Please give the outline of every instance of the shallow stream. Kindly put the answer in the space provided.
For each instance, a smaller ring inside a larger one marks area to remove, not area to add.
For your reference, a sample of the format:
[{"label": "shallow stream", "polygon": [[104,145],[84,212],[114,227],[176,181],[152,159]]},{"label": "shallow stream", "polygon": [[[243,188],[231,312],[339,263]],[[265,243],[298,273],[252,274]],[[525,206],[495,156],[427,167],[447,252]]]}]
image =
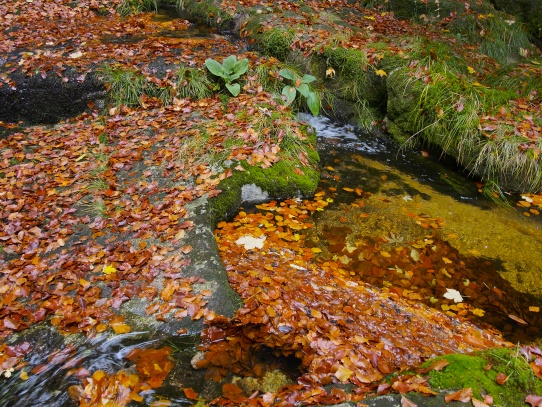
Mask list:
[{"label": "shallow stream", "polygon": [[[512,206],[506,207],[490,201],[480,192],[478,184],[439,162],[439,156],[426,156],[428,152],[405,152],[387,140],[360,133],[347,126],[339,126],[326,119],[301,116],[317,129],[322,171],[320,188],[335,201],[324,211],[313,216],[315,227],[309,240],[323,250],[322,257],[340,259],[344,266],[361,279],[374,285],[400,291],[404,296],[450,312],[458,312],[490,324],[499,329],[511,342],[540,340],[542,336],[542,318],[539,310],[542,298],[542,262],[539,251],[542,243],[542,224],[541,217],[516,206],[511,196]],[[461,311],[461,305],[444,301],[442,294],[447,288],[461,292],[464,301],[480,311],[473,313]],[[433,252],[432,264],[416,264],[416,250]],[[370,266],[379,265],[378,271]]]}]

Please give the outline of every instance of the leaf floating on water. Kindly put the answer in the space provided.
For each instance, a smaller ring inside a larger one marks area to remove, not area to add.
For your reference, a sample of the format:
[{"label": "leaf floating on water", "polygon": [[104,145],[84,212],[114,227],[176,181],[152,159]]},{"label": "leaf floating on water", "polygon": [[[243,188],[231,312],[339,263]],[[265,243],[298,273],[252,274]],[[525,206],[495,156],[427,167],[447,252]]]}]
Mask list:
[{"label": "leaf floating on water", "polygon": [[244,236],[242,237],[241,237],[235,241],[236,244],[244,246],[246,250],[251,250],[256,248],[261,249],[263,248],[263,245],[267,237],[263,236],[256,238],[252,236]]},{"label": "leaf floating on water", "polygon": [[477,308],[474,308],[471,312],[475,315],[481,317],[483,317],[485,315],[485,311],[481,309]]},{"label": "leaf floating on water", "polygon": [[417,250],[413,249],[412,249],[410,253],[411,258],[416,262],[420,260],[420,256]]},{"label": "leaf floating on water", "polygon": [[459,303],[463,301],[463,298],[459,291],[458,291],[454,289],[447,288],[446,290],[447,290],[445,294],[443,295],[445,299],[446,298],[452,300],[456,303]]},{"label": "leaf floating on water", "polygon": [[514,315],[510,314],[509,313],[508,317],[517,322],[523,325],[528,325],[528,323],[524,320]]}]

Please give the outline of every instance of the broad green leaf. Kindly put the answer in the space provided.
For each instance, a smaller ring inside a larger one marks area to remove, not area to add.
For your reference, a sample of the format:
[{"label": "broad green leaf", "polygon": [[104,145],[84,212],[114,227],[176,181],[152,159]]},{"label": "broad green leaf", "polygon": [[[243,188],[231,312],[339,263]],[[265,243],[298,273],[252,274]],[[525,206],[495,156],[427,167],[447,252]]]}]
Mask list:
[{"label": "broad green leaf", "polygon": [[229,75],[227,79],[226,78],[227,83],[230,83],[236,80],[240,77],[240,74],[238,74],[234,73],[234,74]]},{"label": "broad green leaf", "polygon": [[291,104],[294,100],[296,96],[296,90],[294,87],[290,86],[285,86],[282,91],[282,96],[283,94],[286,98],[286,103],[287,105]]},{"label": "broad green leaf", "polygon": [[301,80],[303,84],[304,83],[307,84],[312,82],[316,80],[316,77],[313,76],[308,74],[305,74]]},{"label": "broad green leaf", "polygon": [[226,87],[230,92],[233,96],[238,96],[240,92],[240,85],[237,83],[233,84],[227,84],[225,85]]},{"label": "broad green leaf", "polygon": [[310,92],[307,97],[307,104],[311,112],[314,116],[318,116],[319,115],[320,105],[320,101],[318,97],[315,92]]},{"label": "broad green leaf", "polygon": [[213,74],[224,78],[226,77],[222,66],[219,62],[213,59],[208,59],[204,62],[209,71]]},{"label": "broad green leaf", "polygon": [[239,60],[235,65],[233,69],[233,72],[236,74],[241,75],[245,73],[248,69],[249,63],[248,59],[244,58],[246,59]]},{"label": "broad green leaf", "polygon": [[222,66],[225,73],[227,74],[231,73],[234,69],[234,65],[235,66],[237,62],[237,57],[234,55],[232,55],[224,59]]},{"label": "broad green leaf", "polygon": [[310,88],[309,87],[306,83],[302,83],[297,89],[305,98],[307,98],[310,92]]},{"label": "broad green leaf", "polygon": [[279,71],[279,75],[286,79],[289,79],[293,81],[296,81],[297,77],[291,70],[287,69],[282,69]]}]

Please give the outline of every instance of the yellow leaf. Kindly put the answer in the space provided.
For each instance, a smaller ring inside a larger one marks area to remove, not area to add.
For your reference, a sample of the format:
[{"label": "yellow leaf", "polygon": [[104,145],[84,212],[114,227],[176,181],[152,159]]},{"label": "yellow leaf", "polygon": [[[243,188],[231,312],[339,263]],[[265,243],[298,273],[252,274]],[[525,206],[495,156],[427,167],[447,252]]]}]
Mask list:
[{"label": "yellow leaf", "polygon": [[474,315],[480,316],[478,317],[483,317],[485,313],[485,311],[481,309],[475,308],[471,311]]},{"label": "yellow leaf", "polygon": [[530,306],[529,309],[530,312],[539,312],[540,310],[540,308],[536,306]]},{"label": "yellow leaf", "polygon": [[354,192],[355,190],[353,188],[343,187],[342,189],[347,192]]},{"label": "yellow leaf", "polygon": [[387,74],[384,70],[378,69],[380,70],[376,70],[375,72],[377,75],[382,77],[387,76]]},{"label": "yellow leaf", "polygon": [[334,77],[336,72],[335,71],[332,67],[331,67],[326,70],[326,77]]},{"label": "yellow leaf", "polygon": [[129,325],[123,323],[119,323],[117,324],[112,324],[112,327],[115,332],[115,333],[119,334],[128,333],[132,330],[131,329]]},{"label": "yellow leaf", "polygon": [[98,381],[100,381],[105,375],[104,371],[100,370],[99,370],[95,372],[94,372],[92,376],[93,380]]},{"label": "yellow leaf", "polygon": [[28,378],[29,377],[27,372],[25,371],[21,371],[19,377],[23,380],[27,380]]},{"label": "yellow leaf", "polygon": [[320,248],[314,247],[310,249],[313,251],[311,252],[317,253],[321,253],[322,251]]},{"label": "yellow leaf", "polygon": [[442,260],[445,262],[443,263],[449,264],[453,262],[449,259],[445,257],[442,257]]},{"label": "yellow leaf", "polygon": [[473,74],[477,71],[473,70],[475,69],[469,66],[467,66],[467,69],[470,74]]},{"label": "yellow leaf", "polygon": [[117,269],[114,267],[110,265],[104,265],[103,272],[104,273],[110,275],[108,274],[116,273]]},{"label": "yellow leaf", "polygon": [[347,368],[343,366],[340,366],[334,374],[336,378],[340,381],[347,381],[353,374],[353,372]]},{"label": "yellow leaf", "polygon": [[364,19],[371,20],[375,20],[375,17],[371,16],[364,16]]},{"label": "yellow leaf", "polygon": [[301,240],[300,239],[300,235],[297,233],[295,234],[294,235],[294,239],[297,241]]}]

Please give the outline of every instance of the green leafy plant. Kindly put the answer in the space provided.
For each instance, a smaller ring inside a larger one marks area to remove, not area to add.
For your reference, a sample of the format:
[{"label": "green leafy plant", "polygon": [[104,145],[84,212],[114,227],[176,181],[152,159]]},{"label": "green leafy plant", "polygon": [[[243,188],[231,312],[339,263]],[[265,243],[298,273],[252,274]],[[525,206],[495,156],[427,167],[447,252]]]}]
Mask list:
[{"label": "green leafy plant", "polygon": [[295,99],[298,93],[305,97],[307,105],[314,116],[318,116],[320,108],[320,101],[317,94],[308,85],[317,79],[313,76],[308,74],[304,74],[303,77],[300,77],[289,69],[281,69],[278,74],[284,78],[292,81],[292,85],[286,85],[282,90],[282,95],[285,96],[287,105],[291,104]]},{"label": "green leafy plant", "polygon": [[223,78],[225,82],[225,85],[229,92],[234,96],[238,96],[241,88],[239,83],[234,82],[241,77],[241,75],[245,74],[249,65],[248,59],[237,60],[236,55],[232,55],[226,58],[225,58],[222,64],[215,60],[210,58],[205,61],[205,64],[208,69],[213,75]]}]

